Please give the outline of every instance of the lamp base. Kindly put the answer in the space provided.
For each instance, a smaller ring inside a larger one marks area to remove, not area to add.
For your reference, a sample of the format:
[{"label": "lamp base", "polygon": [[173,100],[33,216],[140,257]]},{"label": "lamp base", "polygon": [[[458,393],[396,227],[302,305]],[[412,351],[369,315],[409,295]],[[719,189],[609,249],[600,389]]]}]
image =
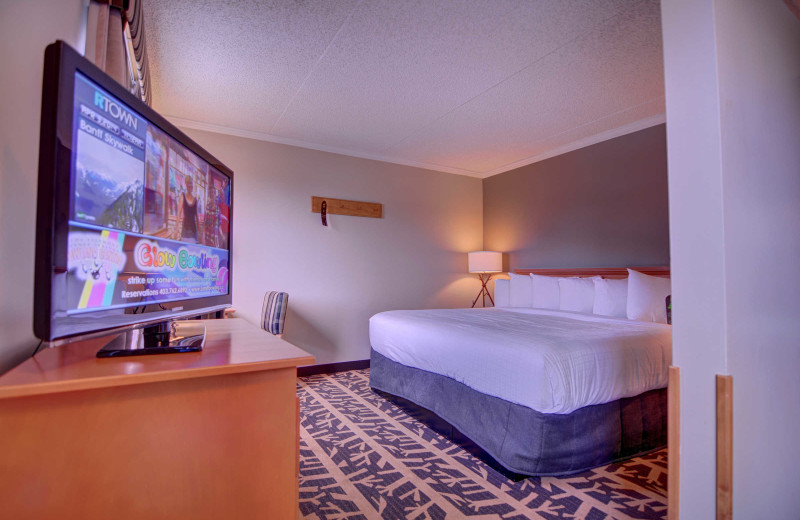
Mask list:
[{"label": "lamp base", "polygon": [[491,295],[488,290],[487,284],[491,277],[491,274],[479,273],[478,276],[481,282],[482,286],[480,291],[476,297],[472,304],[472,308],[474,308],[479,298],[483,297],[482,301],[483,307],[486,307],[485,302],[487,295],[493,307],[494,306],[494,302]]}]

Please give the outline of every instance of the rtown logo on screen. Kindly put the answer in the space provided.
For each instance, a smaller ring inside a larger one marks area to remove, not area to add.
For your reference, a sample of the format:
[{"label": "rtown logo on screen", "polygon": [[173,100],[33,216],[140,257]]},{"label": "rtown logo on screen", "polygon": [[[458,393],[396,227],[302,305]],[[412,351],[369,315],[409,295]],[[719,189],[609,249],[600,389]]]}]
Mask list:
[{"label": "rtown logo on screen", "polygon": [[128,111],[122,108],[117,102],[103,94],[102,92],[95,90],[94,97],[94,105],[102,110],[113,118],[125,124],[136,131],[138,128],[138,118]]}]

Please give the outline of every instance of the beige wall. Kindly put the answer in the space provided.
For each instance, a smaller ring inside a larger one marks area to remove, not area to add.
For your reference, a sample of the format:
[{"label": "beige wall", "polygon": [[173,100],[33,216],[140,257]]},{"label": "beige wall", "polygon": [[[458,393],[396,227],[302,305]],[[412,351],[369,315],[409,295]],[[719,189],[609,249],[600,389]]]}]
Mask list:
[{"label": "beige wall", "polygon": [[[468,306],[479,288],[477,280],[466,273],[466,252],[482,247],[482,203],[481,180],[203,132],[191,132],[192,136],[235,170],[234,255],[234,302],[246,319],[257,323],[264,291],[274,288],[291,293],[286,338],[313,353],[319,363],[365,359],[369,355],[367,320],[373,313],[388,309]],[[82,51],[85,9],[81,0],[21,1],[0,2],[0,121],[0,169],[0,263],[0,374],[25,358],[37,345],[32,333],[34,244],[38,166],[38,143],[44,47],[59,38]],[[310,212],[311,194],[384,203],[383,220],[331,215],[329,228],[322,228],[318,215]]]},{"label": "beige wall", "polygon": [[798,374],[800,363],[800,278],[795,274],[800,258],[800,22],[782,2],[762,3],[745,0],[728,0],[718,12],[719,42],[720,94],[725,103],[721,112],[724,183],[724,207],[727,332],[727,370],[734,378],[734,509],[736,518],[754,518],[768,514],[775,518],[800,517],[800,495],[795,491],[800,460],[796,434],[800,429],[800,378]]},{"label": "beige wall", "polygon": [[0,210],[0,374],[32,353],[36,345],[32,331],[33,293],[33,271],[40,115],[43,60],[45,46],[60,38],[79,50],[83,48],[83,31],[84,9],[82,0],[52,0],[46,1],[4,0],[0,5],[0,103]]},{"label": "beige wall", "polygon": [[[315,355],[319,364],[369,358],[368,318],[383,310],[469,306],[480,288],[476,278],[467,274],[467,251],[482,248],[482,185],[477,179],[225,135],[191,130],[186,132],[234,171],[233,293],[235,308],[248,320],[258,324],[264,292],[272,289],[289,292],[289,311],[284,338]],[[312,195],[383,203],[383,219],[330,215],[328,228],[321,226],[320,215],[310,212]]]},{"label": "beige wall", "polygon": [[669,155],[670,216],[674,307],[673,362],[681,369],[681,397],[680,518],[714,518],[716,506],[715,374],[730,374],[733,379],[733,512],[734,518],[798,518],[800,495],[796,490],[800,451],[797,447],[797,433],[800,428],[800,378],[797,371],[800,366],[800,277],[796,276],[800,244],[800,22],[782,2],[756,2],[749,0],[678,0],[662,3]]}]

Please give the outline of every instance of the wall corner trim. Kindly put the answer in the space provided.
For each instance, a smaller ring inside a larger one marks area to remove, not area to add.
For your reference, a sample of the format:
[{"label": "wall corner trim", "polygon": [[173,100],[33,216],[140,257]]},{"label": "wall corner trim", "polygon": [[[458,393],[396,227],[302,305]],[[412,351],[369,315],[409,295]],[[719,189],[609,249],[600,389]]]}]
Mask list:
[{"label": "wall corner trim", "polygon": [[670,366],[668,373],[668,462],[667,489],[668,520],[679,520],[679,481],[680,459],[680,366]]},{"label": "wall corner trim", "polygon": [[731,375],[722,375],[716,374],[716,381],[716,516],[717,520],[733,520],[733,502],[732,498],[733,478],[733,383]]}]

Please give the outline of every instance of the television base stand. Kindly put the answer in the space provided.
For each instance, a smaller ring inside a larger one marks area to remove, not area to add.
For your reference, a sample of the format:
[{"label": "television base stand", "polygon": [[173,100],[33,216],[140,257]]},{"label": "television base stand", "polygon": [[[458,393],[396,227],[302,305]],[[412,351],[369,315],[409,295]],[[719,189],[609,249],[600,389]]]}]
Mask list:
[{"label": "television base stand", "polygon": [[132,329],[121,334],[96,353],[98,358],[173,353],[197,352],[202,350],[205,342],[205,325],[201,322],[192,320],[190,321],[182,321],[162,322],[152,326]]}]

